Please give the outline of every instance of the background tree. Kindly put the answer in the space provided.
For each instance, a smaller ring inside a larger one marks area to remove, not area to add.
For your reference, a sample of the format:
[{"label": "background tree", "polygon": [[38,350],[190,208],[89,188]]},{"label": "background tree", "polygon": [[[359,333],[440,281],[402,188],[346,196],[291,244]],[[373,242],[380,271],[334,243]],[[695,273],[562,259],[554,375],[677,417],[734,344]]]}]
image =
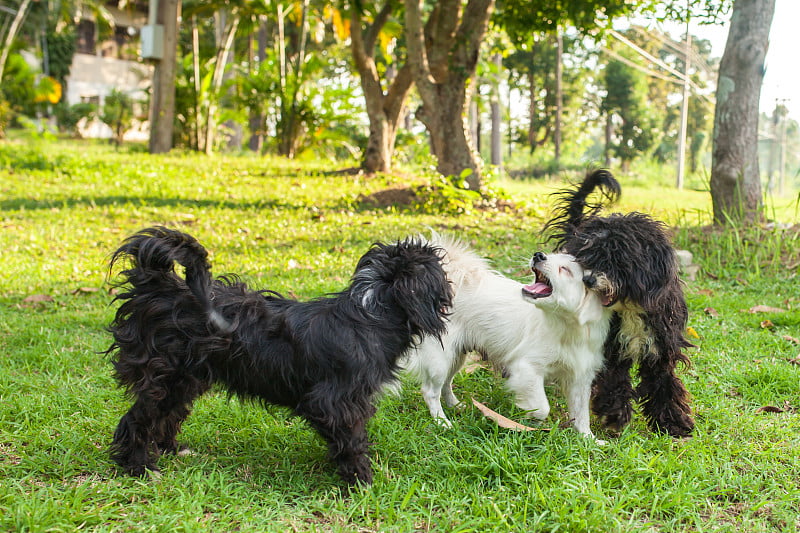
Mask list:
[{"label": "background tree", "polygon": [[761,187],[758,158],[758,125],[760,92],[764,74],[764,61],[768,46],[769,33],[775,8],[775,0],[735,0],[725,49],[721,60],[717,88],[712,157],[712,166],[710,182],[715,224],[752,223],[761,217]]},{"label": "background tree", "polygon": [[[399,25],[391,18],[400,8],[395,0],[386,0],[382,6],[355,2],[351,7],[350,30],[352,56],[360,79],[369,123],[369,134],[361,165],[368,172],[385,172],[391,169],[397,131],[405,114],[405,102],[413,83],[410,64],[399,65],[391,56],[387,41],[395,41],[399,35]],[[387,31],[387,24],[392,26],[394,32]]]},{"label": "background tree", "polygon": [[606,132],[606,150],[619,158],[622,171],[627,173],[631,162],[638,156],[648,151],[654,144],[657,131],[656,122],[649,106],[648,93],[648,85],[646,75],[637,68],[637,59],[626,50],[619,49],[618,54],[619,59],[611,59],[606,66],[604,72],[604,82],[606,93],[602,106],[607,121]]},{"label": "background tree", "polygon": [[470,0],[462,6],[461,0],[439,0],[430,11],[427,23],[423,23],[423,0],[411,0],[405,4],[405,28],[411,71],[423,104],[416,112],[416,116],[426,127],[430,136],[432,150],[437,159],[437,170],[444,175],[461,175],[466,169],[469,175],[465,178],[471,190],[479,190],[482,185],[480,163],[470,143],[465,122],[465,107],[468,100],[468,81],[474,76],[480,48],[494,4],[494,0]]}]

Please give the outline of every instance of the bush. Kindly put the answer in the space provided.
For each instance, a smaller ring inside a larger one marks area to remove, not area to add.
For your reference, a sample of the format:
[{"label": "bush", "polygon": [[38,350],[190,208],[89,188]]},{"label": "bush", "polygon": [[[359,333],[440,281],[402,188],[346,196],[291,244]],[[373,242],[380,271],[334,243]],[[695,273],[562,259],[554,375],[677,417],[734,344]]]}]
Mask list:
[{"label": "bush", "polygon": [[113,135],[112,141],[119,145],[122,143],[124,133],[131,127],[134,116],[133,99],[128,95],[116,89],[114,89],[105,99],[99,119],[106,124],[112,129]]},{"label": "bush", "polygon": [[74,137],[80,137],[77,128],[78,123],[84,118],[90,119],[97,112],[97,108],[94,104],[88,103],[80,103],[69,105],[63,101],[54,107],[54,113],[56,117],[58,125],[60,131]]}]

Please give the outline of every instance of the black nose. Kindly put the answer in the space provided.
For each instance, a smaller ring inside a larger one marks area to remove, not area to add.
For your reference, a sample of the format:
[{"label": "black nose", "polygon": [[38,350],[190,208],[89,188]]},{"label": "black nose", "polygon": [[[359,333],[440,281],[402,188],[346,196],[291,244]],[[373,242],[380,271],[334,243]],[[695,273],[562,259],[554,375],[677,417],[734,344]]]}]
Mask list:
[{"label": "black nose", "polygon": [[544,253],[540,252],[535,252],[537,253],[534,253],[532,261],[533,263],[537,263],[542,262],[546,260],[546,256]]}]

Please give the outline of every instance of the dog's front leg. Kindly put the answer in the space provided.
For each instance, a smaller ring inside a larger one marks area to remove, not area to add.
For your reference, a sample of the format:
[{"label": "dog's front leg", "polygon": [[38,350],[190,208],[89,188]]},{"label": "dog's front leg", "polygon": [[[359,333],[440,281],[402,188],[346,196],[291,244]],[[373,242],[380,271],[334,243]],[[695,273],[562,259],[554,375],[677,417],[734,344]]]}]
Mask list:
[{"label": "dog's front leg", "polygon": [[631,374],[632,360],[628,357],[622,357],[622,347],[619,340],[620,324],[620,316],[615,314],[604,348],[604,366],[595,377],[593,386],[591,404],[592,411],[600,418],[603,426],[614,432],[620,432],[630,422],[633,412],[632,401],[634,397],[634,390],[631,383]]},{"label": "dog's front leg", "polygon": [[506,369],[509,375],[506,385],[515,394],[517,407],[526,411],[529,415],[538,420],[546,419],[550,411],[550,405],[546,395],[544,384],[544,376],[539,370],[529,365],[520,363],[511,365]]},{"label": "dog's front leg", "polygon": [[587,437],[590,437],[600,444],[605,444],[605,441],[600,440],[595,437],[590,428],[590,408],[589,408],[593,375],[587,374],[577,376],[564,387],[564,392],[567,399],[567,407],[575,430]]},{"label": "dog's front leg", "polygon": [[358,405],[339,401],[333,403],[337,412],[326,412],[306,406],[299,407],[298,411],[327,442],[331,460],[337,464],[340,477],[351,486],[360,483],[368,485],[374,480],[369,455],[369,445],[366,429],[366,424],[375,411],[374,405]]}]

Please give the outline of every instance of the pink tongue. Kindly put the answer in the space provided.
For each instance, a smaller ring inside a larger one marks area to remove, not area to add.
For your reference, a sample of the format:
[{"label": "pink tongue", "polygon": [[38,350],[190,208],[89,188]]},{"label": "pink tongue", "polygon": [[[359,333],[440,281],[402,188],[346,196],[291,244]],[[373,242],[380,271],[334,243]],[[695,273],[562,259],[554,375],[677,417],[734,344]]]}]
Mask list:
[{"label": "pink tongue", "polygon": [[533,284],[524,286],[524,290],[529,293],[536,296],[542,296],[540,297],[549,296],[552,292],[552,288],[548,285],[542,282],[538,282]]}]

